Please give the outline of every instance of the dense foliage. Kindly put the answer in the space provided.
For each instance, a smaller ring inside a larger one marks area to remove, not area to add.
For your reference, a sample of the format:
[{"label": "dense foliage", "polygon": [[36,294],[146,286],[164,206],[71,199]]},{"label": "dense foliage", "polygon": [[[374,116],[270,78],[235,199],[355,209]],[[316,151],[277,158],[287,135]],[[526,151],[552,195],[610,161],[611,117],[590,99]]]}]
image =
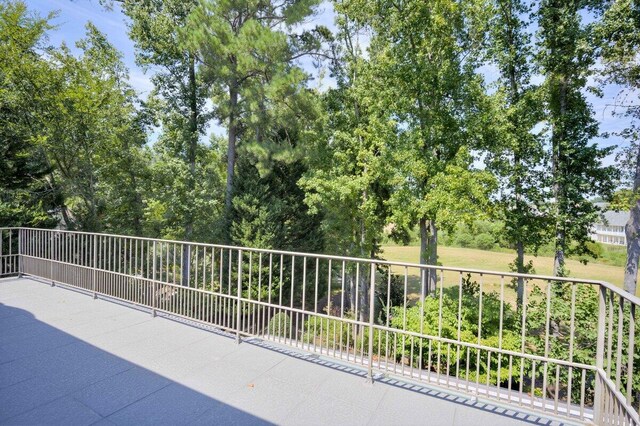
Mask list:
[{"label": "dense foliage", "polygon": [[[554,243],[559,275],[564,252],[589,253],[588,228],[597,218],[597,210],[587,199],[592,195],[609,196],[617,175],[601,161],[608,152],[591,143],[598,126],[583,93],[598,56],[608,64],[627,65],[628,71],[608,74],[618,83],[631,81],[634,68],[624,54],[637,35],[631,23],[618,29],[615,19],[635,13],[634,5],[571,4],[562,9],[549,2],[486,0],[387,3],[357,0],[334,3],[336,30],[305,24],[319,3],[313,0],[289,0],[283,3],[260,2],[125,0],[117,3],[127,18],[138,64],[150,73],[155,88],[146,99],[139,99],[128,83],[128,73],[119,53],[91,23],[76,55],[65,46],[45,45],[51,17],[34,16],[21,1],[2,1],[2,94],[2,224],[48,226],[229,243],[376,257],[386,235],[405,244],[416,228],[421,245],[420,263],[436,264],[439,235],[457,244],[489,249],[499,244],[516,250],[515,271],[527,272],[522,255]],[[458,227],[482,219],[505,225],[498,230],[480,232],[470,240]],[[335,80],[326,90],[312,89],[309,60]],[[226,136],[203,140],[205,129],[215,121],[227,130]],[[422,276],[423,294],[435,290],[434,277]],[[603,24],[583,23],[583,11],[589,9]],[[485,83],[487,65],[497,70],[495,84]],[[584,47],[595,39],[598,49]]]}]

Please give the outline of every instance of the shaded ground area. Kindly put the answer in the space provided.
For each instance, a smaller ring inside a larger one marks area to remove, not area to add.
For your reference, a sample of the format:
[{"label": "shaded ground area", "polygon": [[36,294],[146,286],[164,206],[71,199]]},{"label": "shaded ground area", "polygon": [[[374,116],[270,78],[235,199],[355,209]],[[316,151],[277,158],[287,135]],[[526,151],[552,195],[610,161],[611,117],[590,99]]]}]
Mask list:
[{"label": "shaded ground area", "polygon": [[254,339],[237,345],[229,336],[159,317],[105,300],[94,300],[86,295],[23,278],[0,280],[0,424],[119,424],[123,425],[238,424],[348,425],[353,424],[394,425],[402,424],[465,425],[558,424],[545,418],[492,405],[390,378],[381,378],[373,384],[367,382],[364,371],[326,359]]}]

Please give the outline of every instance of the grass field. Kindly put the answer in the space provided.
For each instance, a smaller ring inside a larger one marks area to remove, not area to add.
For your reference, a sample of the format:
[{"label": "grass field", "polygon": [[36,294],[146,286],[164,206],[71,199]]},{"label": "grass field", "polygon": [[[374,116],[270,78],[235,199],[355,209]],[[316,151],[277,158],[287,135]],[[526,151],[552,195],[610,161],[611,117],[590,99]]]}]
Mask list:
[{"label": "grass field", "polygon": [[[443,266],[458,267],[509,272],[509,263],[514,260],[516,254],[455,247],[438,247],[439,261]],[[566,264],[572,277],[607,281],[621,288],[625,270],[621,267],[590,262],[586,266],[575,260],[567,260]],[[388,260],[417,263],[419,258],[419,246],[383,246],[383,257]],[[552,275],[553,257],[535,257],[527,256],[526,261],[533,260],[536,275]]]}]

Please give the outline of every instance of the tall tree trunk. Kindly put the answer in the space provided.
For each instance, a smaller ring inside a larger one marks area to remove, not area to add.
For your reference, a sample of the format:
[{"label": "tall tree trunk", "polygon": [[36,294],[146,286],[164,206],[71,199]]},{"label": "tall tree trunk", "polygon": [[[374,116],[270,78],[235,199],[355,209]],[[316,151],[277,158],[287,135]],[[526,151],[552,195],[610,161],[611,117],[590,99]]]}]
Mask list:
[{"label": "tall tree trunk", "polygon": [[66,230],[72,230],[76,229],[74,224],[71,220],[69,216],[68,209],[66,205],[67,204],[63,202],[60,207],[60,210],[65,224]]},{"label": "tall tree trunk", "polygon": [[[427,264],[428,237],[427,222],[427,218],[420,218],[419,222],[420,240],[420,264],[423,265]],[[421,270],[420,279],[421,293],[421,297],[425,297],[428,293],[428,278],[429,272],[426,268]]]},{"label": "tall tree trunk", "polygon": [[640,189],[640,146],[636,154],[636,164],[634,176],[633,191],[633,196],[635,200],[630,212],[630,217],[625,227],[625,231],[627,243],[627,258],[624,279],[624,290],[634,295],[636,294],[638,267],[638,263],[640,255],[640,198],[637,193]]},{"label": "tall tree trunk", "polygon": [[[434,220],[423,217],[419,220],[420,236],[420,265],[437,265],[437,227]],[[423,269],[421,272],[421,297],[425,297],[436,289],[437,279],[437,272],[433,269]]]},{"label": "tall tree trunk", "polygon": [[[523,148],[523,139],[520,139],[514,151],[514,173],[515,177],[514,188],[514,196],[516,204],[516,213],[519,224],[525,212],[526,204],[523,200],[522,189],[522,177],[521,156],[527,154],[526,149],[526,144]],[[517,76],[517,59],[513,57],[508,64],[508,69],[507,73],[509,81],[510,101],[511,106],[517,105],[520,99],[520,89]],[[508,40],[510,47],[515,42],[518,25],[518,20],[514,19],[518,13],[516,8],[516,4],[509,2],[503,13],[507,13],[508,36]],[[517,273],[521,274],[525,272],[524,265],[524,244],[522,240],[521,228],[518,228],[516,236],[516,269]],[[524,299],[524,278],[518,276],[517,281],[517,306],[520,307]],[[514,126],[517,126],[518,118],[513,117],[512,121]]]},{"label": "tall tree trunk", "polygon": [[65,202],[65,198],[61,192],[61,188],[57,185],[55,177],[54,172],[51,172],[48,177],[47,182],[51,191],[56,194],[55,199],[59,195],[60,199],[62,200],[60,205],[57,206],[60,210],[64,223],[66,230],[74,230],[75,227],[69,215],[68,209]]},{"label": "tall tree trunk", "polygon": [[85,231],[94,232],[99,232],[101,228],[98,218],[97,204],[96,197],[95,178],[95,174],[92,165],[89,174],[89,180],[88,195],[85,200],[89,211],[89,219],[85,223]]},{"label": "tall tree trunk", "polygon": [[[195,58],[191,55],[189,59],[189,74],[188,78],[189,90],[189,108],[190,112],[189,119],[189,137],[187,143],[187,159],[189,168],[188,183],[187,183],[189,195],[185,217],[184,232],[186,241],[191,241],[193,237],[193,222],[195,186],[196,179],[195,175],[196,165],[196,155],[198,139],[198,116],[197,93],[197,85],[195,71]],[[182,286],[189,286],[191,260],[191,245],[185,245],[182,255]]]},{"label": "tall tree trunk", "polygon": [[634,295],[636,294],[636,290],[638,267],[638,262],[640,254],[640,198],[636,198],[634,205],[630,213],[630,217],[625,227],[625,231],[627,240],[627,257],[624,278],[624,290]]},{"label": "tall tree trunk", "polygon": [[[355,294],[355,290],[356,286],[355,279],[355,272],[347,274],[348,287],[347,291],[348,291],[349,302],[349,306],[350,310],[354,313],[354,318],[357,318],[355,310],[355,301],[356,303]],[[358,329],[354,325],[354,331]]]},{"label": "tall tree trunk", "polygon": [[138,190],[138,182],[134,171],[130,167],[128,171],[130,180],[130,184],[133,192],[133,199],[131,200],[135,205],[133,212],[132,224],[133,226],[134,235],[139,236],[143,235],[142,228],[143,216],[142,218],[143,205],[142,207],[143,202],[142,198]]},{"label": "tall tree trunk", "polygon": [[[360,286],[359,295],[359,321],[368,322],[368,305],[369,271],[361,270],[359,286]],[[365,221],[362,217],[360,220],[360,256],[364,258],[369,254],[367,251],[367,231]],[[362,193],[362,204],[366,205],[368,197],[367,189],[365,188]],[[364,168],[364,173],[366,176],[367,170],[366,165]]]},{"label": "tall tree trunk", "polygon": [[236,83],[232,82],[229,91],[229,96],[230,110],[228,122],[228,138],[227,161],[227,173],[225,197],[225,241],[228,245],[231,242],[232,208],[233,193],[234,187],[234,170],[236,159],[237,125],[236,112],[238,100],[238,92]]},{"label": "tall tree trunk", "polygon": [[555,248],[553,276],[566,276],[565,265],[566,234],[564,225],[567,214],[564,196],[564,182],[562,177],[563,161],[563,155],[562,148],[565,136],[564,122],[567,112],[566,107],[567,85],[566,76],[561,76],[562,80],[559,85],[559,116],[556,121],[560,121],[562,124],[561,130],[554,124],[552,139],[553,159],[553,191],[556,205]]},{"label": "tall tree trunk", "polygon": [[555,248],[554,261],[553,276],[566,276],[565,267],[565,257],[564,248],[566,243],[566,239],[564,231],[560,227],[556,230],[555,243]]},{"label": "tall tree trunk", "polygon": [[[516,249],[517,253],[516,262],[517,273],[521,274],[525,272],[524,269],[524,245],[522,241],[516,241]],[[517,279],[517,306],[521,307],[524,299],[524,278],[520,276]]]},{"label": "tall tree trunk", "polygon": [[[429,234],[428,241],[428,264],[433,265],[437,265],[437,228],[435,220],[429,220],[428,223]],[[431,269],[428,275],[428,285],[427,289],[429,294],[435,292],[436,287],[437,283],[437,272],[435,269]]]}]

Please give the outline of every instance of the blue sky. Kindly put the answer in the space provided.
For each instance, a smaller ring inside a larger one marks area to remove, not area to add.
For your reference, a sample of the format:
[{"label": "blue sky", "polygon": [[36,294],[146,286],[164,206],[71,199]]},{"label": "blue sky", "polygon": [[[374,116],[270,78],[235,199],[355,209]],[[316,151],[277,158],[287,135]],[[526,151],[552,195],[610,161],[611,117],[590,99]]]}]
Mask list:
[{"label": "blue sky", "polygon": [[[116,4],[112,10],[107,10],[96,0],[26,0],[29,9],[43,16],[58,10],[58,16],[51,21],[57,28],[49,33],[49,40],[52,45],[58,45],[63,42],[74,50],[76,41],[83,37],[86,23],[90,21],[106,34],[113,45],[122,52],[124,61],[130,72],[130,82],[142,98],[146,96],[152,88],[149,74],[145,74],[135,63],[134,48],[132,41],[128,38],[126,20]],[[602,99],[588,94],[589,100],[593,105],[595,117],[600,123],[600,132],[613,132],[623,129],[628,123],[628,119],[612,116],[613,108],[609,105],[614,104],[619,91],[619,87],[606,87]],[[323,3],[316,16],[309,21],[306,25],[313,25],[320,24],[333,27],[333,12],[330,3]],[[602,146],[607,146],[624,143],[619,138],[611,137],[607,139],[599,138],[595,141]],[[211,125],[208,133],[223,134],[224,130],[216,125]],[[484,74],[488,81],[493,80],[492,67],[485,67]],[[613,157],[607,158],[607,163],[613,162]],[[320,84],[316,80],[313,84]],[[324,84],[328,83],[325,78]]]}]

